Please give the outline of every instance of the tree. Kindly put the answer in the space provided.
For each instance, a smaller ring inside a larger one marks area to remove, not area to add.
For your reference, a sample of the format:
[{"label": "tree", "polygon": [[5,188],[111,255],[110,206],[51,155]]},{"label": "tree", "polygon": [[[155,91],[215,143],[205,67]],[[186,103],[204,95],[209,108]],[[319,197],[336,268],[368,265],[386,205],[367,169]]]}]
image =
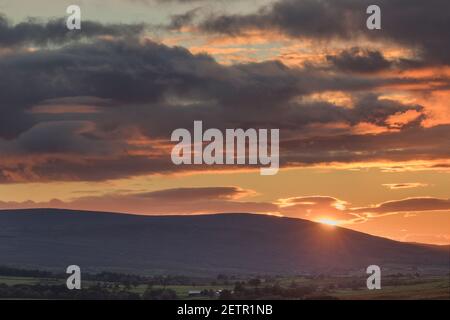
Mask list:
[{"label": "tree", "polygon": [[248,282],[249,285],[255,287],[259,287],[260,283],[261,285],[261,280],[257,278],[253,278],[255,279],[250,279]]}]

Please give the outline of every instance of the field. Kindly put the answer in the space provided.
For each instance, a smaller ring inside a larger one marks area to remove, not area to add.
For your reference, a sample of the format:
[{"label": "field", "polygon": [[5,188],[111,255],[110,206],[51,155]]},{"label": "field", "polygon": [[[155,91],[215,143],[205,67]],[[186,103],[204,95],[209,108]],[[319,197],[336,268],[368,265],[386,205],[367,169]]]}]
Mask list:
[{"label": "field", "polygon": [[[226,299],[289,299],[293,300],[308,299],[328,299],[351,300],[384,299],[392,300],[413,299],[450,299],[450,277],[440,275],[394,274],[385,276],[382,281],[382,288],[378,290],[367,290],[364,277],[348,276],[278,276],[247,278],[220,276],[216,278],[191,278],[187,277],[177,278],[141,278],[130,280],[129,275],[109,274],[110,281],[103,280],[105,276],[90,275],[87,279],[82,281],[82,289],[78,292],[89,292],[88,296],[70,296],[71,291],[65,289],[65,279],[63,275],[56,275],[48,277],[18,276],[0,276],[0,298],[4,299],[27,298],[34,298],[39,297],[39,289],[47,294],[44,298],[57,298],[70,299],[74,298],[125,299],[179,299],[183,300]],[[47,296],[53,290],[52,296]],[[7,292],[12,292],[9,297]]]}]

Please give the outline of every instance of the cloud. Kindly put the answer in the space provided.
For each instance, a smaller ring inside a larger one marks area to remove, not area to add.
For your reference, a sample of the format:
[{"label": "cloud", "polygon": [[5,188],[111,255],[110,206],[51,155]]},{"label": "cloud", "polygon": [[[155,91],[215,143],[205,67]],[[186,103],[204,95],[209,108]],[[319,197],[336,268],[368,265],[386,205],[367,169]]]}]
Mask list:
[{"label": "cloud", "polygon": [[53,208],[98,211],[120,212],[124,213],[156,215],[161,214],[195,214],[228,213],[254,213],[273,214],[318,221],[323,218],[333,219],[342,223],[349,223],[359,218],[356,213],[347,212],[346,202],[332,197],[322,196],[308,196],[280,199],[274,202],[252,202],[244,199],[255,195],[254,191],[231,186],[225,187],[206,187],[174,188],[147,192],[131,193],[126,191],[96,196],[82,196],[69,201],[63,201],[56,199],[46,202],[35,202],[31,201],[21,202],[0,202],[0,209],[35,208]]},{"label": "cloud", "polygon": [[385,59],[382,53],[378,51],[363,49],[355,47],[351,49],[342,51],[337,55],[327,55],[327,60],[340,70],[347,72],[351,72],[370,73],[382,71],[387,69],[391,66],[391,62]]},{"label": "cloud", "polygon": [[169,25],[166,27],[170,30],[179,30],[188,25],[192,23],[196,17],[198,13],[201,8],[194,8],[184,13],[180,14],[173,15],[171,16]]},{"label": "cloud", "polygon": [[[222,129],[231,128],[276,128],[281,130],[281,163],[283,167],[333,163],[349,163],[385,160],[404,161],[421,159],[437,161],[449,157],[446,138],[450,127],[446,125],[429,128],[421,127],[429,115],[424,105],[381,97],[378,92],[390,86],[429,86],[432,79],[395,76],[378,77],[362,72],[350,74],[308,65],[302,68],[289,67],[278,61],[222,65],[206,54],[193,54],[183,47],[172,47],[127,35],[119,39],[102,39],[94,38],[89,41],[75,41],[30,51],[17,50],[12,54],[0,55],[0,130],[0,183],[35,181],[96,181],[122,178],[139,175],[188,171],[201,171],[206,167],[174,166],[170,160],[170,133],[177,128],[192,128],[194,120],[202,120],[205,127]],[[356,53],[337,54],[335,63],[354,63],[354,56],[373,59],[373,52],[359,49]],[[350,105],[310,97],[331,92],[342,92],[348,95]],[[354,134],[362,126],[375,127],[380,134]],[[334,126],[341,128],[330,134],[328,128]],[[237,168],[219,166],[213,168],[220,170]]]},{"label": "cloud", "polygon": [[428,186],[428,184],[420,183],[392,183],[388,184],[383,184],[382,186],[386,187],[392,190],[403,189],[409,189],[413,188],[424,187]]},{"label": "cloud", "polygon": [[240,198],[253,192],[236,187],[204,187],[202,188],[183,188],[169,189],[145,193],[123,194],[109,194],[101,196],[82,197],[68,202],[56,200],[38,203],[29,201],[24,203],[10,202],[0,202],[0,208],[4,209],[27,208],[58,208],[82,210],[92,210],[138,214],[159,215],[192,214],[250,212],[263,213],[276,213],[278,207],[272,203],[259,202],[237,201]]},{"label": "cloud", "polygon": [[323,137],[301,138],[296,138],[289,141],[284,141],[280,146],[280,151],[284,156],[282,163],[300,164],[335,163],[363,163],[364,167],[370,162],[382,162],[386,161],[397,162],[405,162],[413,160],[438,161],[441,159],[448,159],[450,156],[450,151],[444,146],[448,143],[446,137],[450,131],[450,126],[446,125],[429,128],[407,128],[399,132],[388,132],[377,134],[372,134],[352,135],[346,134]]},{"label": "cloud", "polygon": [[398,44],[418,49],[417,54],[429,63],[441,63],[450,64],[448,41],[444,40],[450,38],[450,18],[448,20],[449,4],[440,0],[433,0],[425,2],[421,0],[381,0],[376,2],[382,11],[382,30],[375,32],[366,29],[366,8],[374,2],[367,0],[346,0],[342,1],[328,0],[279,0],[272,4],[261,7],[256,12],[248,14],[211,14],[207,16],[199,23],[198,28],[204,32],[232,35],[241,35],[251,30],[278,31],[290,37],[323,40],[337,39],[344,40],[356,40],[362,37],[370,41],[381,42],[394,42]]},{"label": "cloud", "polygon": [[392,214],[404,212],[412,212],[435,211],[441,211],[450,210],[450,199],[443,199],[428,197],[418,197],[416,198],[409,198],[401,200],[388,201],[374,206],[370,207],[357,208],[351,211],[358,213],[363,213],[371,215],[379,215]]},{"label": "cloud", "polygon": [[217,187],[194,187],[166,189],[147,192],[135,192],[128,190],[119,190],[114,193],[99,195],[80,196],[67,201],[55,199],[45,202],[26,201],[22,202],[10,202],[0,201],[0,209],[52,208],[95,211],[115,212],[146,215],[177,215],[227,213],[252,213],[276,215],[310,220],[315,222],[330,221],[342,226],[352,225],[356,227],[365,222],[387,216],[399,215],[402,219],[409,217],[402,214],[417,215],[433,211],[443,211],[447,215],[450,211],[450,199],[443,199],[428,197],[402,199],[389,201],[366,207],[355,207],[350,203],[334,197],[317,195],[309,196],[297,196],[270,201],[248,201],[251,197],[255,195],[254,191],[232,186]]},{"label": "cloud", "polygon": [[34,46],[46,46],[51,44],[55,44],[59,45],[64,43],[102,36],[123,37],[135,36],[143,32],[146,27],[142,24],[103,24],[96,22],[83,20],[82,28],[81,32],[69,30],[65,25],[65,19],[53,19],[46,22],[31,18],[26,21],[13,25],[8,20],[5,16],[0,14],[0,47],[13,47],[29,45]]},{"label": "cloud", "polygon": [[359,223],[382,216],[403,213],[415,213],[417,214],[429,211],[446,211],[450,210],[450,199],[443,199],[428,197],[409,198],[405,199],[388,201],[372,206],[358,208],[352,207],[351,203],[333,197],[325,196],[302,196],[293,198],[280,199],[275,202],[279,207],[279,212],[283,215],[317,221],[325,219],[339,222],[339,224]]},{"label": "cloud", "polygon": [[196,188],[181,188],[169,189],[140,194],[140,196],[162,201],[172,201],[176,200],[191,201],[192,199],[199,198],[204,200],[219,199],[237,199],[242,197],[247,196],[253,192],[235,187],[198,187]]},{"label": "cloud", "polygon": [[324,196],[304,196],[302,197],[294,197],[278,200],[279,209],[282,214],[287,216],[306,219],[314,221],[320,221],[324,219],[327,219],[341,223],[349,223],[359,218],[359,216],[355,214],[347,212],[346,208],[347,202],[332,197]]}]

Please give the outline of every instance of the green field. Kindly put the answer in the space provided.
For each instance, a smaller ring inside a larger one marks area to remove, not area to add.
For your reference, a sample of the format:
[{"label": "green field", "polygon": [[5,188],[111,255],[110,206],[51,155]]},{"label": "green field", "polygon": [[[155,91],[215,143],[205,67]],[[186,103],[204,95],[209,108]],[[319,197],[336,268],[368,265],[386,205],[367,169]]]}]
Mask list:
[{"label": "green field", "polygon": [[[310,288],[307,294],[299,296],[288,296],[287,299],[329,299],[350,300],[373,299],[386,299],[390,300],[403,299],[450,299],[450,280],[448,276],[424,275],[398,275],[396,276],[386,276],[382,282],[382,290],[368,290],[365,286],[365,278],[350,276],[328,277],[324,276],[316,277],[299,276],[295,277],[280,277],[258,278],[258,284],[254,285],[251,280],[243,278],[220,282],[215,279],[204,279],[200,281],[197,279],[190,284],[174,285],[123,284],[118,282],[109,282],[90,280],[82,281],[82,289],[88,290],[90,288],[101,287],[114,292],[121,291],[136,294],[141,298],[149,287],[153,290],[172,290],[176,293],[177,299],[218,299],[219,295],[211,296],[205,295],[190,297],[189,291],[200,291],[209,290],[214,291],[227,290],[234,293],[237,284],[245,289],[236,298],[245,298],[245,292],[252,292],[251,298],[259,298],[255,294],[260,294],[261,299],[267,298],[265,288],[275,288],[282,292],[297,289]],[[51,278],[0,276],[0,286],[5,285],[11,288],[18,286],[57,286],[61,287],[65,285],[65,278]],[[12,299],[17,297],[3,297],[1,298]]]},{"label": "green field", "polygon": [[352,291],[346,290],[336,291],[334,294],[341,299],[413,299],[417,300],[417,299],[450,300],[450,291],[449,280],[445,278],[437,278],[435,279],[429,279],[429,282],[425,282],[416,284],[409,284],[407,283],[403,285],[393,286],[385,286],[380,290],[370,291],[366,290]]}]

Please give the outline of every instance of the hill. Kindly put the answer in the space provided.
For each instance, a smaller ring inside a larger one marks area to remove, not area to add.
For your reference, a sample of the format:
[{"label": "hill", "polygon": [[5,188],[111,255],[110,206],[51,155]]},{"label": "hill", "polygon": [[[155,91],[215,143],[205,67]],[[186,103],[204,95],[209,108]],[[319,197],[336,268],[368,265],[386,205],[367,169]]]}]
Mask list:
[{"label": "hill", "polygon": [[326,226],[305,220],[248,214],[233,214],[182,216],[146,216],[48,209],[10,210],[0,211],[0,265],[61,270],[72,264],[78,265],[85,271],[111,271],[149,273],[190,273],[203,274],[233,273],[237,274],[252,273],[335,273],[364,268],[375,263],[383,268],[426,268],[432,270],[449,270],[449,247],[428,246],[398,242],[342,228]]}]

